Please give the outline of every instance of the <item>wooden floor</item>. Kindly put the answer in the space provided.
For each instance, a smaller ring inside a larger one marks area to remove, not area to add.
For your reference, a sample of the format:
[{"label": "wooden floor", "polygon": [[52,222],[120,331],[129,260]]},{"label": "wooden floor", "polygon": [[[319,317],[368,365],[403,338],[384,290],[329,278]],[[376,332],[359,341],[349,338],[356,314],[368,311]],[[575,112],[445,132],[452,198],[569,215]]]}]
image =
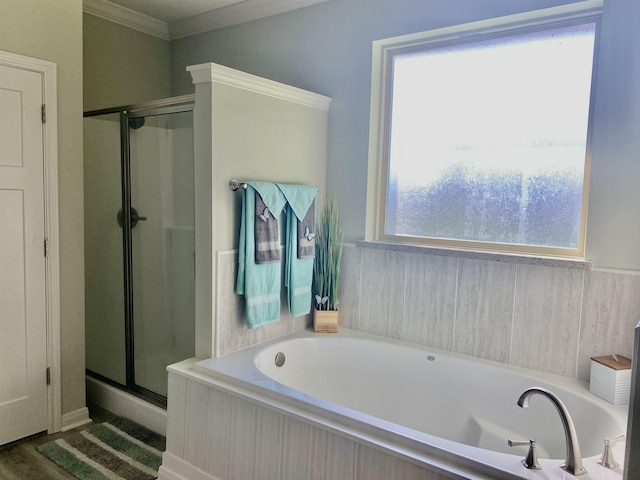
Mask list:
[{"label": "wooden floor", "polygon": [[[49,435],[45,433],[35,435],[19,441],[0,446],[0,480],[78,480],[74,476],[59,467],[36,450],[38,446],[49,441],[67,436],[77,431],[87,428],[92,424],[91,423],[66,432]],[[107,421],[115,415],[96,406],[89,406],[90,418],[96,423]]]}]

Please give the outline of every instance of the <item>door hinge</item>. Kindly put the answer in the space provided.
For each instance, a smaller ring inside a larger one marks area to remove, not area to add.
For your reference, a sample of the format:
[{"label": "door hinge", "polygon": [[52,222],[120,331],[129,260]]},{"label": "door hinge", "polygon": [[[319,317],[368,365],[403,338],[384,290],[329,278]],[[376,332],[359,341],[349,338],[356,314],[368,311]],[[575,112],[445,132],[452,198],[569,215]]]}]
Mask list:
[{"label": "door hinge", "polygon": [[49,243],[47,238],[45,238],[44,241],[44,254],[45,258],[48,258]]},{"label": "door hinge", "polygon": [[51,384],[51,380],[50,369],[51,368],[47,367],[46,372],[46,384],[49,385]]},{"label": "door hinge", "polygon": [[41,108],[41,115],[43,125],[45,122],[46,124],[46,106],[44,103]]}]

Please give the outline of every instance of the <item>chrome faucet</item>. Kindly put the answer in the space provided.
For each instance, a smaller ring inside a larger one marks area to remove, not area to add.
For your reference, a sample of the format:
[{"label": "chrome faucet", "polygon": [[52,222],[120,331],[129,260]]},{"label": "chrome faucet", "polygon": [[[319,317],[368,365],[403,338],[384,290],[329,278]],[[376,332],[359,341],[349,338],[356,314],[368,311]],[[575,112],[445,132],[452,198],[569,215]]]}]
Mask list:
[{"label": "chrome faucet", "polygon": [[620,435],[614,439],[604,438],[604,450],[600,460],[599,459],[598,463],[607,468],[611,469],[615,469],[620,466],[615,460],[613,454],[612,449],[614,445],[625,440],[625,435]]},{"label": "chrome faucet", "polygon": [[524,391],[520,397],[517,403],[521,408],[528,408],[529,397],[534,394],[539,394],[549,399],[556,408],[560,416],[565,433],[566,449],[566,455],[565,462],[560,466],[569,473],[575,475],[581,475],[588,472],[582,465],[581,453],[574,424],[570,415],[567,409],[557,396],[550,391],[546,389],[538,387],[533,387]]}]

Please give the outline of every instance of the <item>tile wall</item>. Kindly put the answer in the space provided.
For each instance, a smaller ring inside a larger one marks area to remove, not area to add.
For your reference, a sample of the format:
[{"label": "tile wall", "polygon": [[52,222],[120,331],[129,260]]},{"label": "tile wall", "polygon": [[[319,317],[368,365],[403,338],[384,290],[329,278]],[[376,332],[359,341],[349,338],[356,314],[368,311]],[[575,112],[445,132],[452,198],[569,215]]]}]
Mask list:
[{"label": "tile wall", "polygon": [[434,254],[346,245],[343,252],[340,322],[342,326],[450,351],[580,379],[589,380],[590,357],[614,353],[631,357],[633,349],[633,331],[640,319],[640,272],[614,272],[479,259]]},{"label": "tile wall", "polygon": [[[340,324],[345,327],[454,352],[585,380],[589,379],[590,357],[614,353],[631,357],[633,348],[633,331],[640,319],[640,272],[617,272],[510,262],[500,257],[500,261],[416,252],[348,244],[343,251]],[[292,318],[288,314],[284,287],[280,322],[253,330],[247,329],[244,319],[243,299],[234,292],[237,263],[237,252],[218,252],[218,306],[216,343],[218,355],[223,355],[306,328],[311,325],[311,316]]]}]

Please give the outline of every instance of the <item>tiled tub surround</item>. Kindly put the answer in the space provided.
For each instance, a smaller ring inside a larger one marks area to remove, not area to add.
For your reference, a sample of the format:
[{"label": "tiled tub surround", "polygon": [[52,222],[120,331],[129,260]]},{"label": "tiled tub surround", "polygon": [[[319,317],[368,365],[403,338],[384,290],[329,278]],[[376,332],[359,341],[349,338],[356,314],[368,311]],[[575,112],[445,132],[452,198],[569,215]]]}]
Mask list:
[{"label": "tiled tub surround", "polygon": [[[340,325],[352,329],[449,351],[583,380],[589,380],[591,357],[616,353],[631,357],[633,349],[633,331],[640,318],[640,272],[604,271],[585,269],[570,263],[568,267],[539,264],[534,260],[485,255],[480,258],[455,256],[455,252],[425,253],[416,248],[398,249],[345,244],[341,272]],[[250,331],[244,322],[243,299],[234,292],[237,257],[236,251],[218,252],[218,313],[216,317],[216,352],[220,356],[306,328],[311,322],[310,317],[290,318],[283,293],[281,322]]]},{"label": "tiled tub surround", "polygon": [[540,265],[495,257],[501,261],[454,256],[449,250],[438,254],[416,253],[415,249],[375,248],[359,245],[345,245],[343,251],[340,323],[344,327],[481,358],[583,380],[589,380],[590,357],[615,353],[632,357],[634,328],[640,319],[640,273],[568,267]]},{"label": "tiled tub surround", "polygon": [[[168,443],[159,480],[187,479],[210,480],[255,479],[268,480],[375,480],[400,479],[547,480],[567,478],[560,466],[566,450],[560,419],[551,403],[536,396],[526,412],[515,405],[519,395],[534,384],[552,390],[568,405],[580,437],[581,456],[588,473],[583,480],[621,480],[621,469],[609,470],[598,465],[604,437],[615,437],[626,428],[626,407],[615,407],[590,394],[584,382],[458,355],[341,328],[339,335],[317,335],[310,329],[220,358],[185,362],[170,367]],[[538,441],[541,471],[528,471],[520,464],[527,448],[509,449],[506,438],[527,438],[533,434]],[[280,368],[273,364],[277,352],[284,352],[287,361]],[[620,462],[624,457],[624,445],[617,445],[614,454]]]}]

